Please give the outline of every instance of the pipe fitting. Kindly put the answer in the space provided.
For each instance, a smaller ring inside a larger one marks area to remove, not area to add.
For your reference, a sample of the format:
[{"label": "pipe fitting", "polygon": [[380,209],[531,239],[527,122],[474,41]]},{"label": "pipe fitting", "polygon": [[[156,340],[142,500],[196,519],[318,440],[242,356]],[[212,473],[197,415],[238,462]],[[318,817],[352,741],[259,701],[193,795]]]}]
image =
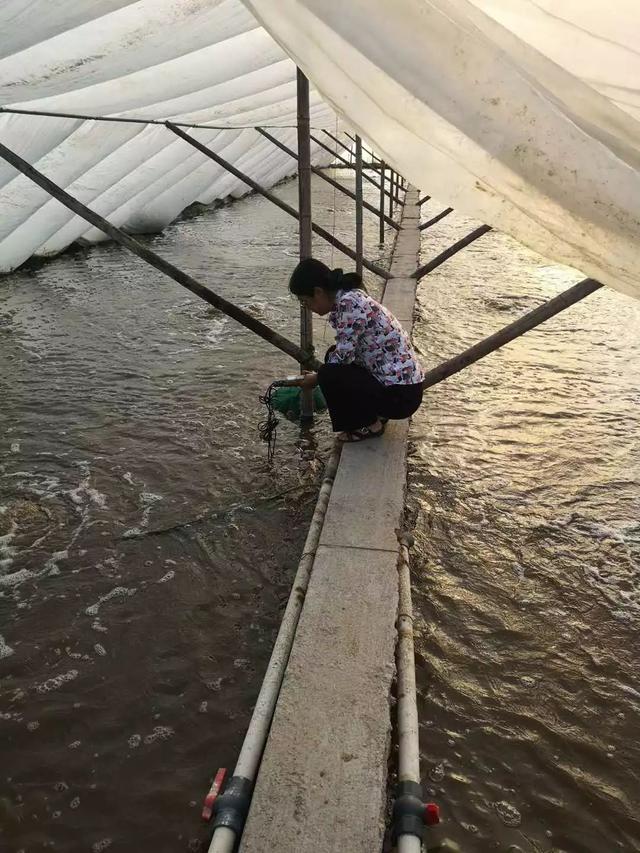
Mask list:
[{"label": "pipe fitting", "polygon": [[392,821],[392,836],[394,843],[402,835],[412,835],[422,840],[425,825],[432,826],[439,822],[439,809],[434,803],[424,804],[421,785],[413,781],[403,781],[398,783],[396,790],[396,798],[393,806]]},{"label": "pipe fitting", "polygon": [[215,804],[215,816],[213,824],[214,830],[223,827],[229,828],[239,837],[242,833],[250,806],[253,787],[252,780],[239,776],[234,776],[229,781],[224,791],[218,798]]}]

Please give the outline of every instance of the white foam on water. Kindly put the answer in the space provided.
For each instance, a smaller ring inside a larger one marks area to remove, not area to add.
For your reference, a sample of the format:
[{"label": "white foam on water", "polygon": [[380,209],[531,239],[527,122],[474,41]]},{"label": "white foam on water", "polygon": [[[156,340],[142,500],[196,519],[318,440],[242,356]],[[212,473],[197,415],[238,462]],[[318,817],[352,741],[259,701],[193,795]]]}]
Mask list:
[{"label": "white foam on water", "polygon": [[122,535],[124,539],[135,538],[142,535],[148,526],[150,515],[154,505],[164,500],[163,496],[151,492],[143,491],[140,495],[140,499],[142,506],[142,517],[138,525],[125,531]]},{"label": "white foam on water", "polygon": [[128,743],[129,747],[133,749],[139,747],[142,741],[141,735],[137,734],[132,734],[128,739]]},{"label": "white foam on water", "polygon": [[8,657],[14,654],[14,649],[7,644],[6,643],[2,635],[0,633],[0,659]]},{"label": "white foam on water", "polygon": [[113,841],[111,838],[105,838],[96,842],[92,845],[92,849],[93,853],[102,853],[106,850],[112,845]]},{"label": "white foam on water", "polygon": [[107,652],[105,648],[100,644],[95,644],[94,647],[95,652],[100,656],[106,656]]},{"label": "white foam on water", "polygon": [[78,670],[73,669],[66,672],[48,679],[40,684],[36,685],[36,690],[38,693],[45,694],[58,689],[67,683],[76,679],[79,673]]},{"label": "white foam on water", "polygon": [[164,583],[171,580],[175,577],[175,571],[171,570],[170,570],[162,577],[155,582],[159,584]]},{"label": "white foam on water", "polygon": [[155,726],[153,732],[144,737],[144,743],[147,745],[153,744],[156,740],[169,740],[174,734],[173,728],[165,726]]},{"label": "white foam on water", "polygon": [[33,573],[26,569],[22,569],[11,574],[4,575],[0,575],[0,587],[15,587],[34,577]]},{"label": "white foam on water", "polygon": [[522,820],[520,812],[511,804],[505,801],[501,801],[493,803],[494,808],[500,819],[506,826],[515,828],[521,825]]},{"label": "white foam on water", "polygon": [[137,588],[116,587],[105,595],[100,597],[96,603],[86,608],[85,613],[90,616],[97,616],[98,613],[102,605],[115,598],[123,598],[131,596],[137,592]]}]

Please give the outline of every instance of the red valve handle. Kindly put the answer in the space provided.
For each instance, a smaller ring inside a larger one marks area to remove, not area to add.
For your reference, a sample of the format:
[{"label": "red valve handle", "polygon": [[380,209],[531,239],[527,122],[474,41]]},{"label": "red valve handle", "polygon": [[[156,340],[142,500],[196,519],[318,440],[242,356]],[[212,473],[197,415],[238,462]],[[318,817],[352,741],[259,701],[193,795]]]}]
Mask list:
[{"label": "red valve handle", "polygon": [[224,784],[227,772],[226,768],[220,768],[217,773],[214,779],[210,789],[204,801],[202,813],[203,820],[210,821],[213,815],[214,806]]},{"label": "red valve handle", "polygon": [[438,824],[440,821],[440,814],[438,805],[434,803],[425,803],[424,818],[423,816],[424,822],[427,826],[432,826]]}]

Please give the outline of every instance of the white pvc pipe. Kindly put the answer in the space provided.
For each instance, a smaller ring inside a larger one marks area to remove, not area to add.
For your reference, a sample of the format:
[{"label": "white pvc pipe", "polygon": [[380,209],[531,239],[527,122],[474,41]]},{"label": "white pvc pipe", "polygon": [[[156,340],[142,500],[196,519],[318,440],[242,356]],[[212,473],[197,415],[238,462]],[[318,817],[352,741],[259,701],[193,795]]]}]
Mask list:
[{"label": "white pvc pipe", "polygon": [[[254,780],[261,759],[298,625],[327,508],[340,457],[341,444],[336,441],[336,446],[328,462],[296,575],[293,582],[292,589],[262,685],[233,775]],[[214,832],[208,853],[233,853],[236,840],[236,833],[228,827],[219,827]]]},{"label": "white pvc pipe", "polygon": [[422,853],[422,840],[415,836],[406,834],[399,836],[397,848],[398,853]]},{"label": "white pvc pipe", "polygon": [[[399,745],[399,759],[398,778],[399,782],[408,781],[420,783],[419,742],[419,730],[416,691],[413,631],[413,618],[408,546],[411,539],[405,535],[400,537],[399,584],[398,636],[397,653],[398,685],[397,720]],[[398,837],[398,853],[421,853],[422,846],[419,838],[408,834]]]}]

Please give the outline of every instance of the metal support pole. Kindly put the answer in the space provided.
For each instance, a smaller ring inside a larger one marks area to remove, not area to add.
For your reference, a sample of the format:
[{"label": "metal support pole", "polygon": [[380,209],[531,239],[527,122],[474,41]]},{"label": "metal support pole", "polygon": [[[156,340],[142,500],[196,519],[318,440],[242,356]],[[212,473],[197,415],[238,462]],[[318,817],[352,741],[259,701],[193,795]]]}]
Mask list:
[{"label": "metal support pole", "polygon": [[363,206],[362,208],[363,194],[362,149],[362,142],[360,136],[356,136],[355,148],[356,164],[356,233],[356,273],[361,277],[363,273]]},{"label": "metal support pole", "polygon": [[389,208],[388,213],[390,217],[393,217],[393,211],[394,189],[394,171],[391,167],[389,175],[390,184],[389,201]]},{"label": "metal support pole", "polygon": [[381,245],[384,245],[385,239],[385,210],[384,212],[385,204],[384,186],[385,178],[385,165],[384,161],[381,161],[380,166],[380,172],[381,180],[379,206],[380,211],[379,222],[379,241]]},{"label": "metal support pole", "polygon": [[517,320],[454,357],[437,366],[426,373],[423,386],[427,388],[439,383],[498,349],[601,288],[602,284],[592,279],[584,280],[544,303]]},{"label": "metal support pole", "polygon": [[427,195],[423,196],[425,197],[420,198],[418,202],[418,206],[422,206],[422,205],[430,200],[431,196]]},{"label": "metal support pole", "polygon": [[264,339],[296,360],[311,368],[319,367],[319,362],[301,350],[298,346],[277,333],[237,306],[217,294],[125,233],[69,194],[10,149],[0,143],[0,156],[27,177],[74,213],[78,215],[155,268]]},{"label": "metal support pole", "polygon": [[[297,72],[297,119],[298,165],[299,227],[299,248],[300,260],[312,257],[311,169],[309,99],[309,83],[302,71],[298,67]],[[313,354],[313,326],[311,309],[301,304],[300,309],[300,345],[303,350]],[[301,389],[300,406],[300,421],[309,421],[313,419],[313,388]],[[302,370],[304,365],[300,364]]]},{"label": "metal support pole", "polygon": [[[299,214],[295,209],[266,189],[212,150],[194,138],[185,133],[171,122],[166,122],[166,126],[176,134],[243,182],[294,218],[299,219]],[[336,238],[327,230],[312,222],[312,230],[340,251],[355,261],[355,251]],[[370,261],[363,259],[364,267],[386,280],[392,277],[391,273]]]},{"label": "metal support pole", "polygon": [[[316,167],[311,164],[311,171],[312,173],[355,201],[355,193],[332,178],[324,173],[322,169]],[[263,128],[257,126],[256,130],[263,136],[294,159],[298,160],[298,155],[291,149]],[[363,199],[363,207],[378,217],[380,212],[378,208]],[[401,227],[394,220],[390,219],[384,215],[386,223],[397,230]]]},{"label": "metal support pole", "polygon": [[412,277],[418,279],[431,272],[447,260],[467,246],[485,234],[491,231],[491,227],[487,225],[483,225],[473,231],[441,253],[429,262],[416,270]]},{"label": "metal support pole", "polygon": [[[353,167],[346,158],[342,156],[325,144],[311,133],[311,139],[318,145],[332,155],[344,165],[349,168],[353,168]],[[364,172],[363,177],[366,180],[378,189],[380,189],[380,184]],[[390,195],[390,191],[385,190],[385,194]],[[395,200],[399,203],[400,199],[396,198]],[[333,138],[331,134],[327,134]]]}]

